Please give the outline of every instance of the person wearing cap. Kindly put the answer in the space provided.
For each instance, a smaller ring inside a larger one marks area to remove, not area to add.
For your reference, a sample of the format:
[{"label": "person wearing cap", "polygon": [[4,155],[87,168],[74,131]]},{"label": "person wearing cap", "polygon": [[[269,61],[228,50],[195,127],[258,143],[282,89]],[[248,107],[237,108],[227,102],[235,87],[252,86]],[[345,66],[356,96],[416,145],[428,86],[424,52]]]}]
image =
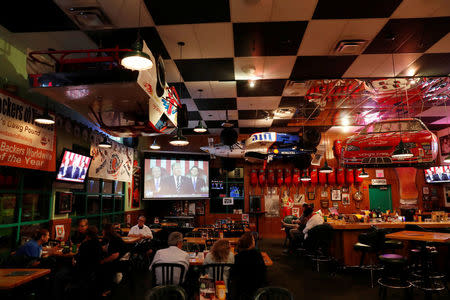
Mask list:
[{"label": "person wearing cap", "polygon": [[146,238],[152,239],[153,235],[151,229],[147,226],[145,225],[146,217],[142,215],[138,217],[138,224],[134,226],[131,228],[129,233],[128,234],[129,237],[133,237]]},{"label": "person wearing cap", "polygon": [[[152,263],[149,268],[149,270],[152,270],[154,264],[161,263],[174,263],[182,265],[186,268],[184,274],[186,274],[189,266],[189,255],[186,251],[181,250],[183,245],[183,235],[179,232],[171,232],[168,237],[168,243],[169,247],[164,249],[158,250],[155,255]],[[174,272],[174,284],[180,284],[184,281],[184,277],[180,279],[180,270],[176,267],[173,272]],[[160,285],[162,281],[161,279],[162,275],[161,273],[161,269],[156,269],[154,276],[156,276],[156,284]],[[179,280],[182,282],[177,282]]]}]

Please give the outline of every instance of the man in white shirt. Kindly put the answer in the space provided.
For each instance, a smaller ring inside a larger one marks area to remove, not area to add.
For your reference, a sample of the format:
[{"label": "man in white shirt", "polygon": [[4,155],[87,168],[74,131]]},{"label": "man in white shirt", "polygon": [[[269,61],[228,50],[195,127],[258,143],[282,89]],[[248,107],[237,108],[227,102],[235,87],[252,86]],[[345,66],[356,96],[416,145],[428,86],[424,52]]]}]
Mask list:
[{"label": "man in white shirt", "polygon": [[310,215],[305,227],[303,231],[304,237],[305,240],[308,236],[308,231],[315,227],[316,226],[323,224],[324,221],[322,216],[317,212],[313,214],[312,211],[312,207],[311,210],[311,215]]},{"label": "man in white shirt", "polygon": [[[152,270],[154,264],[161,263],[174,263],[182,265],[185,267],[184,274],[183,278],[180,279],[180,268],[174,268],[174,272],[173,276],[175,285],[183,282],[186,274],[189,267],[189,254],[181,249],[183,245],[183,235],[179,232],[171,232],[168,238],[168,243],[169,247],[165,249],[158,250],[155,255],[152,263],[150,266],[149,270]],[[154,271],[156,278],[156,284],[160,285],[162,281],[161,278],[162,276],[160,267]]]},{"label": "man in white shirt", "polygon": [[134,237],[147,238],[152,239],[153,235],[151,229],[147,226],[145,225],[146,217],[142,215],[138,217],[138,224],[132,227],[129,232],[128,235],[130,237]]}]

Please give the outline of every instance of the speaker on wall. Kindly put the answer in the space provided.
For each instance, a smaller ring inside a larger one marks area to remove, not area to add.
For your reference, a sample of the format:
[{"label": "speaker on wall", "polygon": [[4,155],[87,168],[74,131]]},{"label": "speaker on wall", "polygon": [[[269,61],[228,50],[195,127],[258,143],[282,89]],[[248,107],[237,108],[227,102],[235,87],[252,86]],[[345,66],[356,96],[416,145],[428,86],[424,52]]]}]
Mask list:
[{"label": "speaker on wall", "polygon": [[261,197],[259,196],[250,196],[250,212],[261,212]]}]

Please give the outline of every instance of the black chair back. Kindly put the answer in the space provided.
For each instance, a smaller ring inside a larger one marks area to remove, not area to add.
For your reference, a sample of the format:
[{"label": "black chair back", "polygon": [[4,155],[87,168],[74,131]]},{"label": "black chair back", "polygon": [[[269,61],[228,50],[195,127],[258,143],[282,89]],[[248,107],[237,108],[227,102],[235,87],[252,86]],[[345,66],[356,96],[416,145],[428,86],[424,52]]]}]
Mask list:
[{"label": "black chair back", "polygon": [[404,230],[409,231],[424,231],[422,232],[431,231],[429,230],[424,228],[419,225],[415,224],[405,224],[405,226]]},{"label": "black chair back", "polygon": [[188,299],[187,295],[185,291],[182,287],[173,285],[168,285],[164,286],[154,287],[150,292],[145,298],[147,300],[168,300],[166,299],[175,300],[183,300]]},{"label": "black chair back", "polygon": [[[183,281],[185,270],[185,266],[180,264],[174,263],[157,263],[152,266],[152,268],[154,281],[154,285],[158,285],[157,279],[157,275],[159,268],[161,272],[161,275],[159,285],[177,285],[182,283]],[[179,277],[175,279],[175,269],[179,269]]]},{"label": "black chair back", "polygon": [[320,251],[324,255],[328,255],[329,249],[333,238],[334,230],[331,225],[327,223],[322,224],[314,227],[308,231],[308,236],[305,242],[307,246],[308,250],[312,250],[314,252]]},{"label": "black chair back", "polygon": [[377,252],[383,249],[385,240],[385,230],[380,229],[374,226],[372,226],[370,230],[368,232],[362,233],[358,236],[358,241],[361,243],[368,245],[372,247],[373,251]]},{"label": "black chair back", "polygon": [[215,281],[220,281],[224,280],[224,272],[226,267],[230,268],[234,265],[232,264],[228,264],[222,263],[224,264],[218,263],[214,264],[207,264],[203,266],[204,274],[209,272],[212,271],[213,277]]},{"label": "black chair back", "polygon": [[294,298],[291,292],[288,290],[284,288],[278,287],[266,287],[258,290],[255,295],[254,300],[293,300]]},{"label": "black chair back", "polygon": [[205,245],[207,250],[209,250],[217,240],[215,239],[208,239],[206,240],[205,241]]}]

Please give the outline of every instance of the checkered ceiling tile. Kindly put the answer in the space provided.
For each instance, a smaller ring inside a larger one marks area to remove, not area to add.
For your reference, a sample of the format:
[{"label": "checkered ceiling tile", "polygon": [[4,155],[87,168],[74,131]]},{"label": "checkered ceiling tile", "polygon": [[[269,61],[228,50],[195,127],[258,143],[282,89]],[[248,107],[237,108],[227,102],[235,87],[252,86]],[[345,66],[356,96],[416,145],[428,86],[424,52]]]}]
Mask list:
[{"label": "checkered ceiling tile", "polygon": [[[6,28],[14,39],[32,48],[61,47],[60,49],[89,48],[95,44],[104,47],[130,47],[137,37],[137,27],[155,57],[161,55],[165,60],[167,82],[175,87],[182,103],[187,105],[190,119],[188,135],[201,119],[213,134],[220,133],[221,124],[228,118],[239,132],[244,134],[275,128],[282,131],[296,130],[309,117],[308,125],[325,130],[345,112],[362,113],[366,110],[382,112],[372,99],[348,98],[344,102],[328,103],[320,109],[310,96],[320,94],[321,90],[310,92],[319,79],[323,87],[329,84],[326,79],[387,78],[394,76],[448,76],[450,72],[450,0],[379,0],[375,1],[357,0],[338,1],[334,0],[209,0],[187,1],[163,0],[130,0],[129,12],[124,16],[122,0],[98,0],[102,5],[114,28],[81,31],[58,4],[65,1],[41,0],[38,4],[24,0],[6,2],[0,11],[0,25]],[[276,109],[296,107],[294,119],[273,119]],[[142,10],[138,22],[133,23],[138,15],[140,5]],[[341,96],[338,83],[335,92]],[[186,45],[181,48],[177,43],[181,41]],[[33,22],[23,22],[24,18]],[[32,9],[23,10],[25,6]]]}]

